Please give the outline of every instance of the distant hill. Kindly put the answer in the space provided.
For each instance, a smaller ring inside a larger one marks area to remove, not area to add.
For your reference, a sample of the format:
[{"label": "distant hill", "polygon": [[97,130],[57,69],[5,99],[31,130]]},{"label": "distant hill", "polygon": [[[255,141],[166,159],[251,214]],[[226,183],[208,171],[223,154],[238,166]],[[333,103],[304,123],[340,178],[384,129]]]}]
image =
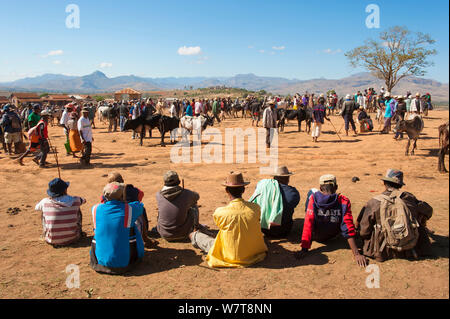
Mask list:
[{"label": "distant hill", "polygon": [[[340,95],[362,91],[372,86],[378,91],[385,83],[368,73],[357,73],[341,79],[313,79],[307,80],[289,79],[277,77],[265,77],[252,74],[239,74],[232,77],[186,77],[146,78],[133,75],[110,78],[100,71],[96,71],[91,74],[83,76],[69,76],[57,74],[47,74],[31,78],[26,78],[7,83],[0,83],[0,91],[34,91],[43,92],[92,93],[112,92],[127,87],[143,91],[179,89],[190,88],[200,88],[216,86],[223,86],[235,88],[242,88],[255,91],[262,90],[283,95],[308,92],[313,93],[321,93],[333,89]],[[393,94],[405,94],[408,90],[412,92],[431,93],[434,101],[449,101],[449,85],[430,79],[411,77],[402,80],[394,89]]]}]

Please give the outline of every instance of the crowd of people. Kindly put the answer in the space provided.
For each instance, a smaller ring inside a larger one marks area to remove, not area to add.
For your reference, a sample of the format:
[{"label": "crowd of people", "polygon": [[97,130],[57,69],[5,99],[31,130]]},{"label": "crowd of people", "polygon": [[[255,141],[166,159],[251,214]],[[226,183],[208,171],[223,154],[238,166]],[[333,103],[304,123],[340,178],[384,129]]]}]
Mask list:
[{"label": "crowd of people", "polygon": [[[167,171],[162,178],[162,187],[156,194],[158,215],[155,227],[149,229],[149,220],[143,202],[144,192],[132,185],[124,182],[123,177],[117,172],[109,174],[98,204],[92,205],[93,233],[90,254],[90,265],[97,273],[122,274],[133,269],[144,257],[145,248],[157,248],[157,238],[171,242],[190,242],[193,247],[205,253],[207,264],[211,267],[246,267],[262,261],[267,257],[268,249],[264,238],[288,238],[293,231],[298,232],[301,239],[300,248],[292,254],[297,260],[315,252],[310,251],[313,240],[325,245],[338,236],[346,238],[355,261],[361,268],[368,264],[367,256],[380,262],[393,258],[417,258],[431,255],[431,246],[426,225],[433,213],[432,207],[412,194],[401,190],[404,185],[403,172],[390,168],[382,179],[385,189],[383,193],[374,197],[365,204],[354,223],[351,200],[338,192],[338,183],[335,175],[327,174],[320,177],[318,188],[311,188],[307,194],[303,227],[299,230],[294,227],[293,214],[300,201],[300,192],[289,182],[293,173],[285,166],[280,166],[270,178],[260,180],[248,201],[243,196],[249,183],[240,172],[231,172],[221,185],[229,200],[228,205],[216,209],[212,216],[218,230],[213,230],[199,222],[199,206],[200,194],[181,185],[181,180],[176,171]],[[84,198],[68,194],[69,183],[57,178],[48,183],[47,197],[43,199],[34,208],[42,212],[43,238],[47,243],[56,247],[73,245],[83,237],[81,206],[87,202]]]}]

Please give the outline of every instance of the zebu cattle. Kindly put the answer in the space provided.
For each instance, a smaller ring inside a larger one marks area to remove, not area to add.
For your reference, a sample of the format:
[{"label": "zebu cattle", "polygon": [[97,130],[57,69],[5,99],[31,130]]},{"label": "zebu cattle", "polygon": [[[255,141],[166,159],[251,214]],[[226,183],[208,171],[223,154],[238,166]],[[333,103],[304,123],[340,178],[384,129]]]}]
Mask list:
[{"label": "zebu cattle", "polygon": [[238,112],[242,112],[242,117],[244,117],[244,106],[242,104],[238,103],[233,103],[231,107],[232,109],[232,114],[234,118],[238,118]]},{"label": "zebu cattle", "polygon": [[98,113],[98,120],[101,122],[105,122],[105,121],[108,117],[108,113],[110,109],[110,107],[108,106],[100,106],[97,111]]},{"label": "zebu cattle", "polygon": [[170,143],[171,143],[175,142],[176,132],[176,131],[179,127],[180,123],[180,119],[176,117],[172,117],[164,116],[164,115],[160,117],[159,122],[159,129],[161,136],[161,146],[165,146],[164,138],[165,134],[165,133],[170,132]]},{"label": "zebu cattle", "polygon": [[286,120],[292,120],[297,119],[298,123],[298,132],[301,132],[301,122],[304,121],[306,122],[306,129],[309,134],[311,129],[312,115],[312,109],[308,107],[300,107],[296,110],[287,110],[281,109],[277,110],[278,114],[277,114],[279,119],[278,124],[279,129],[282,133],[284,131],[284,127],[286,123]]},{"label": "zebu cattle", "polygon": [[125,122],[124,127],[124,131],[131,130],[132,130],[137,133],[140,134],[140,146],[144,145],[143,144],[143,139],[144,135],[147,130],[151,130],[158,127],[159,129],[161,114],[157,114],[148,118],[147,119],[142,116],[139,117],[135,119],[127,119]]},{"label": "zebu cattle", "polygon": [[449,155],[450,148],[449,139],[449,122],[446,123],[441,125],[440,125],[438,129],[439,131],[439,143],[440,149],[438,155],[438,168],[439,172],[444,173],[448,172],[445,166],[445,154]]},{"label": "zebu cattle", "polygon": [[405,120],[401,120],[396,123],[395,132],[406,132],[408,136],[408,143],[407,143],[405,155],[409,156],[409,148],[412,140],[414,141],[412,150],[411,151],[411,155],[414,155],[414,151],[417,147],[416,143],[424,127],[424,122],[420,115],[415,114],[412,119]]},{"label": "zebu cattle", "polygon": [[185,130],[183,136],[183,140],[187,140],[187,135],[186,133],[192,134],[195,128],[197,131],[200,127],[202,132],[204,130],[209,126],[213,126],[214,122],[214,118],[207,115],[200,115],[199,117],[195,117],[185,116],[180,119],[180,126]]}]

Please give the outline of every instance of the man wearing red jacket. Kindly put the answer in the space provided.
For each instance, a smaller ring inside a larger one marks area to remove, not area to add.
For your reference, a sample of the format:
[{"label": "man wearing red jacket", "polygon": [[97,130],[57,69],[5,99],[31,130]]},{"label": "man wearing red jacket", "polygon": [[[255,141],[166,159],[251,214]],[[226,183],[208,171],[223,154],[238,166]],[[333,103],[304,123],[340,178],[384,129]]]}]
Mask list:
[{"label": "man wearing red jacket", "polygon": [[351,210],[351,204],[348,198],[340,194],[336,194],[338,187],[335,175],[329,175],[320,176],[320,191],[312,192],[307,199],[307,208],[305,216],[301,245],[303,250],[296,252],[295,257],[300,260],[307,254],[313,240],[318,242],[323,243],[335,237],[340,233],[347,239],[356,261],[359,266],[364,267],[368,264],[365,257],[359,253],[355,240],[356,233]]}]

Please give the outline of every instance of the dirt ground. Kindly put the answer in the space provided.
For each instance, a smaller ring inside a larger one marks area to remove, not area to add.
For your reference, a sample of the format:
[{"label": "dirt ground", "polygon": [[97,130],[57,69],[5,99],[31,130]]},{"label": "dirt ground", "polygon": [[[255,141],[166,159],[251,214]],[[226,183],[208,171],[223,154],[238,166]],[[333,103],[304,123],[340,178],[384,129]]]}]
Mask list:
[{"label": "dirt ground", "polygon": [[[89,254],[92,229],[91,207],[98,202],[109,172],[118,171],[124,176],[125,182],[134,184],[145,192],[144,202],[152,227],[156,225],[157,212],[155,194],[162,186],[162,175],[169,169],[176,170],[185,181],[185,187],[200,192],[200,222],[216,229],[211,215],[217,207],[226,205],[227,199],[221,183],[230,171],[241,170],[250,183],[243,197],[249,199],[259,179],[268,177],[259,175],[260,164],[208,164],[204,163],[176,164],[170,162],[170,146],[160,148],[158,134],[154,129],[154,138],[144,140],[144,146],[140,147],[137,140],[131,140],[131,132],[108,133],[104,124],[94,129],[92,169],[81,169],[75,158],[64,155],[62,127],[50,127],[51,142],[58,148],[62,179],[70,181],[69,194],[85,197],[88,201],[83,207],[83,229],[88,236],[75,246],[67,248],[53,248],[39,239],[41,232],[40,212],[34,211],[35,204],[45,197],[48,182],[57,176],[54,154],[49,154],[50,168],[40,169],[27,157],[23,168],[0,152],[0,183],[3,195],[0,204],[0,298],[269,298],[449,298],[449,175],[437,171],[438,126],[449,119],[448,111],[430,111],[415,156],[405,157],[404,152],[406,140],[394,141],[392,135],[373,133],[345,137],[341,130],[342,143],[327,122],[317,144],[304,132],[298,133],[296,123],[291,121],[279,138],[279,163],[295,172],[290,181],[300,192],[301,200],[294,214],[294,228],[287,240],[267,240],[269,251],[267,258],[255,266],[243,269],[211,269],[207,267],[202,254],[188,243],[168,243],[160,238],[158,248],[146,250],[143,262],[132,272],[124,276],[99,275],[89,267]],[[432,240],[435,257],[417,261],[393,260],[378,264],[380,272],[380,288],[368,289],[365,283],[369,273],[357,266],[344,239],[337,239],[326,245],[313,243],[310,255],[302,261],[297,261],[291,253],[299,249],[306,194],[311,187],[318,187],[319,175],[330,173],[337,175],[339,191],[350,198],[355,220],[363,205],[374,195],[384,190],[380,178],[388,168],[396,168],[405,172],[405,189],[434,207],[434,214],[428,225],[434,232]],[[71,264],[78,265],[80,270],[80,287],[69,289],[66,285],[66,267]],[[228,119],[223,123],[213,126],[223,132],[226,127],[250,127],[250,119]],[[342,117],[332,116],[332,122],[338,130],[343,124]],[[7,209],[19,207],[18,215],[7,214]],[[352,183],[353,176],[360,177],[360,182]]]}]

